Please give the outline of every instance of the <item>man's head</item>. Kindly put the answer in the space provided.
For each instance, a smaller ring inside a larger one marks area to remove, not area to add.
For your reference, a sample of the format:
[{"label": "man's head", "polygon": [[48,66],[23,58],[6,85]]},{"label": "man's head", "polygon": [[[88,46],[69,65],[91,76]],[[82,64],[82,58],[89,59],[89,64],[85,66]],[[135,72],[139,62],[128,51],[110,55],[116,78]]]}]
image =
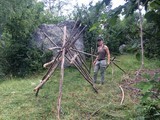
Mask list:
[{"label": "man's head", "polygon": [[103,39],[102,38],[98,38],[97,41],[98,46],[104,45],[103,44]]}]

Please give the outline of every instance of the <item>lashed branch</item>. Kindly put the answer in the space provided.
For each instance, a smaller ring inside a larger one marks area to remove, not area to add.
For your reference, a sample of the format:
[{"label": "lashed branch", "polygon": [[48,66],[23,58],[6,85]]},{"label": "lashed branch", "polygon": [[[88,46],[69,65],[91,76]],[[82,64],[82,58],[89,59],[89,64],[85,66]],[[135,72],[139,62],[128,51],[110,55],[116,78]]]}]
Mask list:
[{"label": "lashed branch", "polygon": [[79,54],[75,54],[72,59],[71,58],[70,64],[74,64],[73,63],[76,59],[78,55]]}]

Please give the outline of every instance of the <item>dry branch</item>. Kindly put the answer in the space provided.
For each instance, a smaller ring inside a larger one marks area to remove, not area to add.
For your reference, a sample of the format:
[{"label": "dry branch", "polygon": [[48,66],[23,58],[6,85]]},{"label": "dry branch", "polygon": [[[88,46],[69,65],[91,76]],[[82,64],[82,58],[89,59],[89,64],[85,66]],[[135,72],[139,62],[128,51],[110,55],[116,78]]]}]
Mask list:
[{"label": "dry branch", "polygon": [[113,61],[112,63],[122,71],[126,74],[126,72]]},{"label": "dry branch", "polygon": [[34,91],[36,91],[36,97],[38,94],[39,90],[49,79],[55,70],[58,66],[60,62],[61,61],[57,61],[59,58],[61,54],[61,52],[59,52],[55,58],[53,62],[45,75],[42,79],[41,83],[36,87],[35,86]]},{"label": "dry branch", "polygon": [[74,64],[73,63],[76,59],[78,55],[79,54],[75,54],[71,60],[70,59],[70,64]]},{"label": "dry branch", "polygon": [[81,53],[87,55],[91,56],[96,57],[96,55],[93,55],[89,53],[85,52],[75,49],[71,48],[71,50]]},{"label": "dry branch", "polygon": [[76,50],[75,52],[78,54],[79,54],[79,58],[78,61],[79,59],[82,64],[82,66],[83,64],[85,68],[89,73],[89,70],[83,56],[81,54],[82,50],[81,53],[78,49],[77,51],[77,48],[73,46],[73,48],[70,48]]},{"label": "dry branch", "polygon": [[[65,55],[65,48],[63,48],[62,52],[62,56],[61,69],[61,75],[59,89],[59,94],[57,106],[57,118],[60,120],[60,112],[61,104],[62,92],[62,88],[64,77],[64,69]],[[66,26],[64,26],[64,30],[63,41],[63,47],[65,45],[66,37]]]},{"label": "dry branch", "polygon": [[58,66],[60,62],[58,61],[52,68],[50,72],[46,75],[45,76],[44,80],[43,78],[40,84],[36,87],[35,86],[34,91],[36,91],[36,96],[37,96],[40,88],[48,81],[52,74]]},{"label": "dry branch", "polygon": [[53,48],[49,48],[49,50],[60,49],[62,48],[60,47],[51,47]]},{"label": "dry branch", "polygon": [[122,97],[120,105],[122,105],[124,100],[124,91],[121,85],[119,86],[120,88],[122,93]]},{"label": "dry branch", "polygon": [[75,35],[75,39],[74,37],[73,41],[69,42],[71,41],[66,41],[70,44],[68,46],[67,44],[63,47],[66,47],[66,50],[70,48],[77,40],[82,33],[85,29],[87,26],[85,26],[79,33],[76,37]]},{"label": "dry branch", "polygon": [[55,45],[57,47],[58,47],[56,43],[52,40],[50,38],[45,32],[42,33],[49,39],[51,43]]},{"label": "dry branch", "polygon": [[98,111],[104,107],[105,106],[103,106],[99,108],[92,113],[88,119],[88,120],[92,119],[90,118],[95,115]]},{"label": "dry branch", "polygon": [[49,62],[44,64],[43,67],[46,68],[50,66],[54,61],[55,63],[55,57],[53,60]]},{"label": "dry branch", "polygon": [[[98,92],[94,85],[92,81],[93,81],[91,76],[90,75],[87,70],[86,70],[81,66],[80,65],[77,60],[73,63],[78,70],[82,75],[91,85],[97,94]],[[69,54],[70,58],[69,58],[66,56],[67,59],[70,63],[71,59],[69,59],[73,57],[70,53],[70,51]]]}]

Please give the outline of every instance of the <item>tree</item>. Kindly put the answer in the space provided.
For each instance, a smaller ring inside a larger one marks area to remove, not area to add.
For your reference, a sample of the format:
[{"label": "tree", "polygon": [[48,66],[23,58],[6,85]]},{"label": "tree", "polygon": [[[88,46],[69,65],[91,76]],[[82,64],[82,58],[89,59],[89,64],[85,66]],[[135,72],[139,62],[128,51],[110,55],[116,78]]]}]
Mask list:
[{"label": "tree", "polygon": [[52,15],[60,17],[65,16],[63,15],[64,11],[67,11],[66,6],[71,3],[67,0],[42,0],[45,5],[45,8],[49,10],[49,11]]},{"label": "tree", "polygon": [[[34,1],[30,0],[26,0],[20,1],[22,0],[15,0],[11,1],[7,0],[9,1],[3,1],[1,5],[5,7],[5,2],[7,2],[9,6],[10,12],[6,17],[9,18],[5,21],[1,21],[3,25],[2,37],[1,39],[5,44],[6,45],[2,48],[1,46],[1,50],[4,52],[0,54],[1,58],[1,64],[3,65],[4,61],[6,66],[2,66],[3,68],[4,73],[7,74],[9,73],[15,76],[15,75],[22,76],[26,75],[29,73],[36,71],[40,69],[42,65],[42,61],[41,57],[43,53],[43,52],[35,48],[31,43],[32,38],[32,34],[37,27],[38,26],[45,21],[45,17],[43,11],[43,7],[44,7],[43,3],[40,2],[38,3]],[[5,14],[7,14],[6,11],[1,11]]]},{"label": "tree", "polygon": [[[90,52],[91,52],[91,48],[96,49],[97,47],[96,41],[97,37],[101,36],[102,38],[102,34],[103,30],[102,31],[103,24],[102,26],[100,22],[102,19],[103,16],[104,18],[104,11],[106,11],[106,7],[104,6],[103,2],[99,2],[94,6],[92,5],[92,1],[91,3],[90,1],[89,6],[82,5],[81,7],[77,6],[79,5],[75,6],[75,10],[73,12],[74,19],[79,19],[79,20],[83,25],[87,25],[87,28],[85,32],[84,33],[85,51]],[[112,7],[110,6],[107,8],[109,9]]]}]

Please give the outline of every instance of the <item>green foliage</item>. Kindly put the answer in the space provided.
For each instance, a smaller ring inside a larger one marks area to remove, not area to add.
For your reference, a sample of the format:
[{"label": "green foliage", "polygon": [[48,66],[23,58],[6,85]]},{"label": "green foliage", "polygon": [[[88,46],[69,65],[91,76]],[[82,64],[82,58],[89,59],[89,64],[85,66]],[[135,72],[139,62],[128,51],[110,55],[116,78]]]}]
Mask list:
[{"label": "green foliage", "polygon": [[[123,120],[136,119],[134,114],[136,110],[137,112],[136,106],[139,102],[135,103],[132,98],[129,94],[125,88],[125,97],[123,105],[120,105],[121,97],[121,92],[118,86],[122,81],[123,76],[128,76],[123,74],[117,67],[113,66],[114,72],[112,77],[112,67],[110,66],[106,72],[106,79],[105,84],[101,86],[97,83],[96,86],[99,92],[98,94],[94,93],[94,92],[89,83],[84,80],[84,79],[75,68],[71,67],[65,69],[63,88],[63,94],[61,108],[62,112],[61,117],[62,120],[79,119],[87,119],[91,117],[92,120]],[[45,73],[35,74],[31,76],[23,78],[0,79],[0,112],[0,119],[16,120],[19,119],[28,120],[52,120],[56,119],[57,114],[56,109],[57,111],[57,100],[59,92],[59,88],[60,70],[58,69],[47,83],[43,87],[40,91],[38,97],[35,97],[33,90],[36,85],[39,84],[40,80]],[[135,59],[135,56],[131,55],[123,55],[121,56],[117,56],[117,59],[121,61],[116,63],[129,73],[134,73],[132,72],[139,68],[140,62]],[[160,67],[160,62],[153,60],[151,63],[150,60],[146,60],[145,62],[147,66],[146,68],[156,69]],[[97,112],[93,115],[90,115],[95,112]],[[93,70],[91,74],[93,75]]]},{"label": "green foliage", "polygon": [[159,9],[160,5],[158,0],[156,0],[152,2],[151,1],[149,10],[145,15],[146,20],[147,18],[147,23],[145,25],[146,33],[145,31],[146,35],[144,36],[146,36],[145,51],[146,56],[152,58],[160,58],[160,48],[159,50],[160,42],[160,11]]},{"label": "green foliage", "polygon": [[[88,28],[85,33],[85,45],[86,51],[90,52],[90,48],[92,47],[92,48],[96,49],[96,38],[99,36],[103,37],[105,42],[108,46],[112,54],[113,53],[119,53],[119,46],[123,44],[125,44],[128,46],[132,46],[136,43],[138,44],[140,43],[139,36],[139,31],[137,25],[138,19],[138,14],[136,13],[132,15],[128,15],[128,17],[122,20],[119,18],[119,14],[121,13],[124,6],[120,6],[112,10],[111,9],[111,5],[109,4],[106,9],[105,6],[100,2],[94,6],[93,7],[91,3],[88,8],[84,6],[83,6],[80,8],[78,8],[75,16],[81,20],[82,22],[83,23],[88,25]],[[138,48],[136,48],[136,51],[139,51]]]},{"label": "green foliage", "polygon": [[[126,44],[126,51],[130,53],[135,53],[137,57],[137,59],[140,59],[140,38],[139,17],[139,13],[135,12],[138,8],[138,4],[137,0],[127,0],[125,4],[118,7],[114,9],[111,9],[111,5],[109,0],[103,0],[102,2],[98,2],[94,7],[90,2],[90,4],[87,8],[87,6],[77,7],[77,9],[75,13],[75,18],[79,18],[82,23],[86,25],[88,25],[88,27],[85,33],[85,45],[86,51],[90,52],[91,47],[95,49],[96,49],[96,41],[97,36],[101,36],[104,38],[105,42],[109,47],[111,53],[119,53],[119,46],[123,44]],[[160,36],[159,32],[160,30],[160,18],[159,5],[159,0],[140,0],[142,6],[144,6],[146,10],[148,10],[144,16],[145,18],[143,22],[143,36],[144,42],[145,56],[146,56],[150,58],[159,58],[160,54],[159,55],[160,51],[159,47],[160,45],[160,39],[159,41]],[[123,15],[124,17],[123,19],[119,16]],[[107,6],[104,6],[105,1]]]},{"label": "green foliage", "polygon": [[160,87],[160,83],[158,79],[159,78],[159,74],[157,73],[152,79],[149,75],[145,75],[145,76],[147,79],[147,81],[145,82],[141,82],[136,86],[141,89],[141,93],[142,95],[140,100],[140,104],[137,107],[137,118],[142,118],[146,120],[155,119],[153,120],[158,120],[160,116],[160,93],[159,95]]},{"label": "green foliage", "polygon": [[83,5],[82,6],[82,7],[77,6],[74,11],[74,18],[76,19],[78,18],[81,22],[82,24],[87,25],[87,28],[84,34],[85,50],[85,51],[90,52],[91,52],[91,48],[92,48],[96,51],[97,46],[97,42],[96,41],[97,37],[101,36],[103,35],[103,31],[101,27],[101,22],[99,21],[103,20],[101,19],[106,17],[106,14],[102,13],[105,11],[104,0],[103,2],[99,2],[94,6],[93,7],[92,2],[90,3],[88,7]]},{"label": "green foliage", "polygon": [[44,59],[43,56],[44,53],[36,48],[37,47],[32,44],[32,34],[37,27],[45,21],[46,23],[46,21],[50,22],[52,20],[46,20],[44,13],[44,7],[43,3],[40,2],[38,3],[34,1],[30,0],[22,1],[23,2],[16,0],[17,1],[12,0],[14,1],[1,1],[1,5],[5,5],[5,2],[8,2],[9,7],[10,6],[9,10],[12,9],[8,15],[7,15],[6,11],[1,11],[5,14],[6,12],[7,21],[1,21],[3,25],[3,30],[1,40],[2,41],[4,42],[4,46],[0,48],[1,50],[1,54],[0,52],[1,60],[0,58],[1,64],[1,73],[6,74],[10,74],[14,76],[24,76],[31,73],[41,70],[42,70],[42,64],[44,63]]}]

